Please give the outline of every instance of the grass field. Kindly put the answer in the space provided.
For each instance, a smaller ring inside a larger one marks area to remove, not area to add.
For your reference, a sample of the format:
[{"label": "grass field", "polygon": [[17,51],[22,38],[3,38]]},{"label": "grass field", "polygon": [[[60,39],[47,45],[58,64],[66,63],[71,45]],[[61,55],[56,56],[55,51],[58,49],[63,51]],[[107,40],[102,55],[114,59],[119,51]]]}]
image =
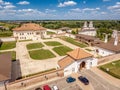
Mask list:
[{"label": "grass field", "polygon": [[55,57],[55,55],[51,52],[48,50],[40,49],[42,50],[37,50],[29,51],[30,57],[33,59],[37,60],[41,60]]},{"label": "grass field", "polygon": [[[114,61],[114,62],[103,65],[99,67],[100,69],[115,77],[120,79],[120,60],[116,61]],[[109,69],[108,71],[106,70]]]},{"label": "grass field", "polygon": [[11,53],[12,55],[12,60],[16,60],[16,52],[14,51],[10,51],[6,52],[0,52],[0,54],[7,53]]},{"label": "grass field", "polygon": [[44,46],[42,43],[30,43],[32,44],[28,44],[27,47],[28,50],[33,49],[45,47]]},{"label": "grass field", "polygon": [[55,41],[47,41],[49,42],[44,42],[46,45],[51,46],[56,46],[63,45],[59,42]]},{"label": "grass field", "polygon": [[82,48],[87,47],[87,45],[81,42],[79,42],[72,38],[68,37],[61,37],[61,39],[75,45],[81,47]]},{"label": "grass field", "polygon": [[3,42],[0,46],[0,50],[3,50],[12,49],[16,47],[16,42],[15,41],[13,42]]},{"label": "grass field", "polygon": [[5,32],[0,31],[0,37],[9,37],[13,35],[13,32],[9,31],[3,31]]},{"label": "grass field", "polygon": [[53,32],[47,31],[47,35],[55,34],[55,32]]},{"label": "grass field", "polygon": [[67,52],[72,51],[72,49],[66,46],[60,46],[58,47],[54,47],[53,50],[58,54],[61,56],[63,56],[67,54]]}]

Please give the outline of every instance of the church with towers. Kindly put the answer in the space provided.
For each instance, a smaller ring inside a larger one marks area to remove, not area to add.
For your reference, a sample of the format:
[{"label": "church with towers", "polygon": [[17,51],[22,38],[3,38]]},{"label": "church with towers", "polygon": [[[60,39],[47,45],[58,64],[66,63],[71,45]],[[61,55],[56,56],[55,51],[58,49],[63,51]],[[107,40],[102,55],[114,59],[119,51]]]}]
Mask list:
[{"label": "church with towers", "polygon": [[94,26],[92,21],[86,22],[88,21],[85,21],[83,26],[81,30],[81,31],[78,32],[78,34],[82,34],[92,36],[96,36],[96,30]]}]

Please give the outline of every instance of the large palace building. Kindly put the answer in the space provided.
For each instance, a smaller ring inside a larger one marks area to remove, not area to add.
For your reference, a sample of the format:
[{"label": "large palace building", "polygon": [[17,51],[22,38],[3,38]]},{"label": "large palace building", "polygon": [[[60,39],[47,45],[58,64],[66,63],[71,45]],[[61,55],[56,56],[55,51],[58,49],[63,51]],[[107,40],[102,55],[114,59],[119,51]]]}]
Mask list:
[{"label": "large palace building", "polygon": [[41,26],[37,24],[33,23],[27,23],[25,24],[24,24],[19,27],[13,29],[13,36],[19,40],[30,40],[28,39],[34,40],[38,40],[42,38],[45,38],[47,34],[46,35],[46,31],[47,33],[46,28],[44,28]]}]

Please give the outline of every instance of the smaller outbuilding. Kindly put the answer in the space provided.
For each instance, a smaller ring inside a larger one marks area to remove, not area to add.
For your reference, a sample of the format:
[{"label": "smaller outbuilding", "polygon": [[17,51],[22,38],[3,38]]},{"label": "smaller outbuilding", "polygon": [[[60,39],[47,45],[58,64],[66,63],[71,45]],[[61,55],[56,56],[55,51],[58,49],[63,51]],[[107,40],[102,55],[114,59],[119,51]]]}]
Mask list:
[{"label": "smaller outbuilding", "polygon": [[70,75],[70,74],[79,72],[81,70],[84,68],[89,69],[92,67],[97,65],[97,59],[93,57],[94,56],[89,53],[83,50],[83,49],[78,48],[72,51],[67,53],[67,56],[62,59],[58,61],[58,68],[62,68],[64,71],[64,76]]}]

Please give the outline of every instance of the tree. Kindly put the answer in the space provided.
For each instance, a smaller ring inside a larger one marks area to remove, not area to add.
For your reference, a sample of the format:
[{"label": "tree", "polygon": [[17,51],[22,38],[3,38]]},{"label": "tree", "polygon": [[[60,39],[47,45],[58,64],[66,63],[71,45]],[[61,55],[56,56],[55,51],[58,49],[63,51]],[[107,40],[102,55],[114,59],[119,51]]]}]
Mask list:
[{"label": "tree", "polygon": [[108,38],[110,38],[112,34],[112,30],[104,28],[101,28],[97,30],[97,35],[96,36],[101,39],[104,40],[105,34],[109,34]]}]

